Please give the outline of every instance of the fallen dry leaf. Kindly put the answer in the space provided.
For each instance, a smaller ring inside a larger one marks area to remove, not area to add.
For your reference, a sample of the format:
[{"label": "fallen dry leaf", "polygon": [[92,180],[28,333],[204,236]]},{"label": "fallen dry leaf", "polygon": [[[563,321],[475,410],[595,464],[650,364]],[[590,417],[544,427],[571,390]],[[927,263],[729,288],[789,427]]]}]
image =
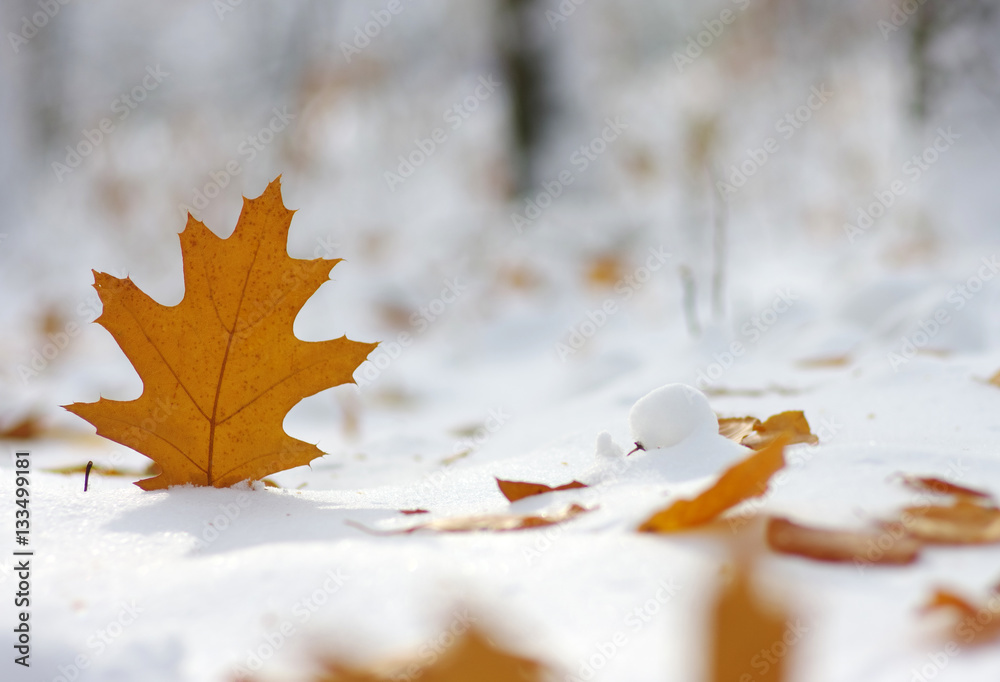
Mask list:
[{"label": "fallen dry leaf", "polygon": [[[145,475],[152,472],[133,470],[119,469],[115,467],[107,467],[100,465],[92,465],[90,474],[94,475],[132,477]],[[44,472],[49,473],[68,475],[77,474],[85,474],[87,469],[87,464],[82,464],[55,468],[43,469]]]},{"label": "fallen dry leaf", "polygon": [[425,514],[430,512],[425,509],[417,509],[400,510],[400,513],[407,515],[412,515]]},{"label": "fallen dry leaf", "polygon": [[411,661],[382,664],[364,668],[344,665],[334,661],[327,661],[321,674],[315,678],[315,682],[395,682],[399,680],[420,680],[424,682],[538,682],[551,679],[544,666],[536,661],[518,656],[498,647],[483,633],[472,627],[438,657],[430,658],[425,653]]},{"label": "fallen dry leaf", "polygon": [[900,517],[899,523],[910,535],[925,543],[940,544],[986,544],[1000,541],[1000,509],[975,503],[964,497],[960,497],[950,506],[930,505],[905,508]]},{"label": "fallen dry leaf", "polygon": [[762,423],[755,425],[752,433],[739,442],[745,446],[757,450],[766,446],[781,434],[789,436],[788,445],[800,443],[814,444],[818,443],[818,437],[811,433],[810,427],[802,411],[786,411],[770,417]]},{"label": "fallen dry leaf", "polygon": [[0,428],[0,439],[19,440],[28,440],[36,438],[41,435],[44,429],[39,418],[33,414],[29,414],[12,423]]},{"label": "fallen dry leaf", "polygon": [[1000,371],[998,371],[993,375],[992,375],[988,381],[989,384],[1000,387]]},{"label": "fallen dry leaf", "polygon": [[185,292],[183,300],[174,307],[161,306],[138,289],[131,280],[95,272],[95,285],[105,309],[97,321],[110,332],[142,378],[144,389],[140,399],[126,402],[102,399],[96,403],[76,403],[65,408],[97,426],[98,434],[141,452],[162,466],[162,474],[136,483],[147,491],[184,483],[222,487],[305,464],[324,454],[314,445],[289,437],[281,427],[287,412],[302,399],[330,387],[353,382],[352,373],[377,345],[341,339],[307,343],[293,336],[293,323],[302,306],[327,279],[339,259],[294,260],[287,253],[288,231],[293,212],[283,207],[279,177],[256,199],[246,200],[233,236],[222,240],[190,215],[180,238],[183,256]]},{"label": "fallen dry leaf", "polygon": [[[822,529],[800,525],[783,518],[772,518],[768,521],[766,536],[769,547],[779,553],[795,555],[827,562],[857,562],[900,565],[913,563],[919,555],[921,543],[909,537],[893,538],[892,544],[886,549],[879,542],[883,535],[871,533]],[[879,551],[871,551],[874,546]]]},{"label": "fallen dry leaf", "polygon": [[933,477],[922,477],[902,474],[901,479],[906,486],[918,491],[952,496],[985,499],[992,499],[992,495],[986,492],[966,487],[941,479]]},{"label": "fallen dry leaf", "polygon": [[922,610],[928,612],[950,609],[954,611],[956,617],[952,627],[952,637],[966,644],[975,646],[1000,642],[1000,594],[995,587],[985,605],[976,606],[957,593],[939,587]]},{"label": "fallen dry leaf", "polygon": [[593,510],[574,504],[562,510],[551,514],[535,515],[483,515],[442,518],[405,529],[384,531],[370,529],[356,522],[348,521],[348,524],[377,535],[388,535],[407,534],[422,530],[441,532],[510,531],[552,526]]},{"label": "fallen dry leaf", "polygon": [[547,485],[535,483],[504,480],[496,478],[499,489],[511,503],[524,498],[549,492],[583,488],[587,488],[587,485],[575,480],[567,484],[556,487],[551,487]]},{"label": "fallen dry leaf", "polygon": [[847,355],[833,355],[829,356],[822,356],[803,359],[798,361],[798,366],[807,369],[818,369],[834,367],[841,367],[849,364],[851,358]]},{"label": "fallen dry leaf", "polygon": [[727,469],[713,486],[691,500],[677,500],[668,507],[657,512],[639,526],[641,532],[669,533],[683,530],[709,522],[725,511],[745,500],[759,496],[766,492],[769,479],[785,465],[783,452],[789,438],[782,434],[763,448]]},{"label": "fallen dry leaf", "polygon": [[731,581],[721,589],[715,605],[710,635],[709,679],[715,682],[779,682],[785,678],[786,656],[801,636],[796,629],[789,628],[786,614],[760,597],[743,566],[737,566]]},{"label": "fallen dry leaf", "polygon": [[743,439],[753,433],[756,426],[760,424],[759,419],[747,416],[748,417],[720,418],[718,419],[720,435],[737,443],[742,444]]}]

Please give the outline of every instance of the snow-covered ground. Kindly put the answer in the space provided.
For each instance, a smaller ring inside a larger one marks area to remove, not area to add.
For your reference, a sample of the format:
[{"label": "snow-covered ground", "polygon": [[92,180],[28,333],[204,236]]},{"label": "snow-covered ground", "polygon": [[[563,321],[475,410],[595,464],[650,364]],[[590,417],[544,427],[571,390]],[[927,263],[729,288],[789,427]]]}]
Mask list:
[{"label": "snow-covered ground", "polygon": [[[938,46],[954,77],[924,121],[911,118],[907,36],[877,27],[892,7],[867,3],[831,17],[816,7],[807,33],[783,12],[754,3],[581,5],[552,30],[562,96],[571,106],[532,201],[549,204],[537,219],[525,199],[506,199],[506,91],[476,88],[498,68],[486,47],[489,11],[447,1],[408,6],[348,63],[341,47],[383,4],[292,12],[287,4],[168,4],[137,15],[119,1],[66,5],[28,44],[4,54],[3,90],[45,103],[39,53],[61,45],[61,81],[74,107],[48,146],[26,142],[27,114],[4,101],[0,113],[12,142],[2,168],[41,161],[30,181],[6,185],[0,251],[0,429],[31,413],[43,422],[39,437],[2,446],[31,452],[31,669],[14,666],[14,457],[0,459],[0,525],[8,552],[0,565],[2,680],[231,680],[240,667],[270,679],[298,679],[322,651],[364,661],[422,652],[425,660],[473,618],[512,649],[580,679],[634,682],[703,679],[711,602],[731,556],[759,533],[751,515],[773,514],[820,526],[864,529],[921,500],[895,474],[932,474],[1000,495],[1000,389],[987,381],[1000,367],[1000,209],[996,78],[965,67],[982,38],[961,25]],[[63,475],[46,470],[87,463],[141,472],[149,460],[103,439],[58,404],[139,396],[143,386],[109,335],[91,322],[100,312],[90,269],[126,275],[165,305],[182,298],[179,233],[185,205],[222,236],[233,230],[244,194],[254,198],[280,172],[285,205],[296,210],[288,249],[293,256],[345,258],[296,321],[299,338],[382,341],[356,381],[305,400],[286,418],[286,431],[330,453],[312,465],[271,476],[280,488],[138,490],[130,477]],[[757,575],[762,590],[787,603],[801,635],[789,652],[794,681],[996,680],[1000,648],[948,650],[945,624],[920,611],[936,587],[947,586],[982,604],[1000,577],[1000,548],[988,546],[927,548],[910,567],[831,565],[760,552]],[[628,412],[643,395],[675,381],[697,387],[721,417],[803,411],[821,442],[789,447],[787,472],[765,497],[736,508],[731,534],[648,535],[634,530],[651,512],[708,486],[737,447],[720,439],[693,439],[673,448],[635,452],[622,472],[607,476],[615,448],[633,449]],[[562,509],[575,501],[595,510],[553,528],[507,533],[373,535],[347,522],[387,531],[446,516]],[[493,477],[559,485],[577,479],[594,485],[507,503]],[[674,56],[726,8],[736,19],[689,65]],[[385,177],[439,126],[447,139],[399,185]],[[106,116],[116,127],[72,173],[56,168]],[[712,305],[715,224],[725,232],[721,306]],[[112,103],[118,94],[142,86],[145,97],[126,119]],[[16,29],[35,6],[3,8],[4,28]],[[273,140],[251,157],[246,141],[270,125]],[[682,269],[692,273],[694,304],[686,311]],[[231,160],[241,170],[208,196]],[[456,125],[443,113],[457,106],[469,114]]]}]

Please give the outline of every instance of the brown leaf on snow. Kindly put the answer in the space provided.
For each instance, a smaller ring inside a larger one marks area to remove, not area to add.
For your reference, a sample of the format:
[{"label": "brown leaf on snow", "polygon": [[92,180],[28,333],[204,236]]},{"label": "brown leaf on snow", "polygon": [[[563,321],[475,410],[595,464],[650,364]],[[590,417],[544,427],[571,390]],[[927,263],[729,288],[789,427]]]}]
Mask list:
[{"label": "brown leaf on snow", "polygon": [[500,490],[507,499],[512,502],[529,497],[549,492],[583,488],[587,488],[587,485],[575,480],[567,484],[556,487],[551,487],[544,484],[504,480],[496,478],[497,483]]},{"label": "brown leaf on snow", "polygon": [[[91,467],[91,474],[96,475],[111,476],[136,477],[148,474],[150,470],[135,470],[119,469],[115,467],[106,467],[98,464]],[[51,473],[68,475],[77,474],[85,474],[87,470],[87,464],[75,465],[41,470],[47,473]]]},{"label": "brown leaf on snow", "polygon": [[747,416],[747,417],[718,418],[720,435],[739,444],[748,436],[754,432],[754,427],[760,424],[760,420],[756,418]]},{"label": "brown leaf on snow", "polygon": [[657,512],[639,526],[638,530],[644,532],[668,533],[685,530],[711,521],[727,510],[745,500],[759,496],[766,492],[769,479],[785,465],[783,451],[788,442],[788,436],[781,434],[768,445],[727,469],[714,485],[691,500],[682,499]]},{"label": "brown leaf on snow", "polygon": [[983,505],[972,502],[968,498],[960,497],[950,506],[931,505],[905,508],[901,514],[900,523],[910,535],[925,543],[942,544],[986,544],[1000,541],[1000,510],[991,505]]},{"label": "brown leaf on snow", "polygon": [[564,509],[553,513],[537,515],[482,515],[459,517],[448,517],[434,520],[405,529],[385,531],[371,529],[349,520],[348,524],[376,535],[394,535],[411,533],[422,530],[439,532],[512,531],[551,526],[593,510],[574,504]]},{"label": "brown leaf on snow", "polygon": [[545,679],[550,679],[544,666],[538,662],[507,651],[493,643],[488,636],[473,627],[439,656],[429,657],[425,652],[409,661],[383,663],[364,668],[355,667],[329,660],[324,663],[322,672],[314,678],[314,682],[394,682],[398,680],[419,680],[427,682],[540,682]]},{"label": "brown leaf on snow", "polygon": [[1000,594],[995,587],[985,605],[976,606],[957,593],[943,588],[938,588],[922,610],[928,612],[948,609],[955,613],[955,621],[952,627],[953,641],[960,641],[967,645],[979,645],[1000,642]]},{"label": "brown leaf on snow", "polygon": [[786,657],[790,648],[797,642],[798,632],[788,627],[787,615],[764,600],[755,589],[744,567],[738,566],[731,582],[722,589],[716,603],[710,639],[710,681],[715,682],[739,682],[745,680],[760,682],[779,682],[785,678]]},{"label": "brown leaf on snow", "polygon": [[981,499],[992,499],[993,496],[989,493],[966,487],[941,479],[933,477],[923,477],[901,474],[904,485],[920,492],[928,492],[938,494]]},{"label": "brown leaf on snow", "polygon": [[[769,547],[779,553],[795,555],[827,562],[849,562],[862,561],[866,563],[893,564],[910,564],[918,557],[921,546],[920,542],[909,537],[893,538],[893,542],[887,550],[877,543],[884,535],[869,533],[822,529],[800,525],[783,518],[771,518],[768,522],[766,536]],[[877,552],[872,551],[873,546],[877,548]]]},{"label": "brown leaf on snow", "polygon": [[0,428],[0,440],[6,439],[15,440],[28,440],[36,438],[41,435],[44,429],[39,418],[33,414],[29,414],[14,422],[6,425]]},{"label": "brown leaf on snow", "polygon": [[758,450],[766,446],[781,434],[786,434],[789,438],[787,445],[801,443],[814,444],[818,443],[818,437],[811,433],[810,427],[802,411],[786,411],[770,417],[765,421],[754,426],[753,433],[744,438],[740,443],[745,446]]}]

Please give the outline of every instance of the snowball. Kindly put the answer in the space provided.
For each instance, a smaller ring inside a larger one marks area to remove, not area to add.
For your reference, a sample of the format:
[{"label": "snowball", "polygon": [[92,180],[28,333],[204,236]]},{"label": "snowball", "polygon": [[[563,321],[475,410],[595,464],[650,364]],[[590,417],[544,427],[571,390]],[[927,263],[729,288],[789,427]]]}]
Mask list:
[{"label": "snowball", "polygon": [[630,430],[635,441],[647,450],[672,447],[693,436],[718,434],[718,421],[705,396],[699,391],[687,385],[676,383],[658,388],[638,400],[633,406],[629,415]]}]

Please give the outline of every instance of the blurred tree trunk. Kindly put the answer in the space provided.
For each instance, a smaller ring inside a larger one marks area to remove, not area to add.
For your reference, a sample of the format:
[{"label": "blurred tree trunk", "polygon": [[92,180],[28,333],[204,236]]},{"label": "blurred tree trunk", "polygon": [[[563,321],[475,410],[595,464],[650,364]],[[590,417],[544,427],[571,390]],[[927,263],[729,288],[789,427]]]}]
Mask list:
[{"label": "blurred tree trunk", "polygon": [[542,144],[551,126],[548,79],[549,73],[545,47],[538,37],[539,31],[538,21],[543,15],[539,0],[500,0],[499,15],[497,25],[497,50],[506,78],[510,100],[510,114],[514,148],[511,155],[515,175],[514,188],[517,194],[524,194],[533,188],[536,184]]}]

